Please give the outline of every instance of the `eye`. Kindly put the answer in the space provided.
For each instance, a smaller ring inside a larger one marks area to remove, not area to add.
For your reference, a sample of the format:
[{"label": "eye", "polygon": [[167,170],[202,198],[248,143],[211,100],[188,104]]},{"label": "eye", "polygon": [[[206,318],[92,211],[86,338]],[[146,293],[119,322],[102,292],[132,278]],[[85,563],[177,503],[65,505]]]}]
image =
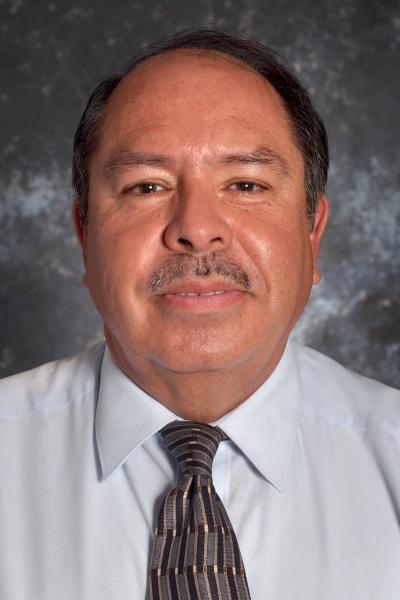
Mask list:
[{"label": "eye", "polygon": [[153,182],[142,182],[132,186],[131,186],[123,190],[123,194],[132,194],[136,195],[153,194],[157,192],[163,191],[165,189],[161,185]]},{"label": "eye", "polygon": [[267,186],[251,181],[240,181],[233,183],[230,187],[236,190],[236,191],[248,193],[255,193],[263,191],[267,189],[268,189]]}]

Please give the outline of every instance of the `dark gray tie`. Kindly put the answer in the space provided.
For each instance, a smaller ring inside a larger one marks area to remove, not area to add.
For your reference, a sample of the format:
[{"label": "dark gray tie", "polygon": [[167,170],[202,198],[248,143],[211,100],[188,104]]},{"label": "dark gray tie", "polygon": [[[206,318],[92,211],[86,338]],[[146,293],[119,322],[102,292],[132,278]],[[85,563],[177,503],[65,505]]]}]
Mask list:
[{"label": "dark gray tie", "polygon": [[150,600],[250,600],[245,571],[236,536],[224,507],[215,490],[212,480],[212,463],[220,441],[227,438],[220,428],[206,424],[187,421],[174,421],[161,430],[161,434],[180,467],[180,475],[177,487],[167,494],[162,503],[158,517],[150,565],[149,584]]}]

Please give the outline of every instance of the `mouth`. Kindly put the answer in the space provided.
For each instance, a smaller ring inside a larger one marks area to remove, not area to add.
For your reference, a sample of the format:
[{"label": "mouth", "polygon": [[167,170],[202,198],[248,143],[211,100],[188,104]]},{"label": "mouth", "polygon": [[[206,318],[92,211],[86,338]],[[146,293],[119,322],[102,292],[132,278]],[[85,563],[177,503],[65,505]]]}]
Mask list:
[{"label": "mouth", "polygon": [[229,309],[238,302],[246,295],[246,291],[240,288],[233,282],[209,281],[198,281],[185,281],[175,285],[164,291],[158,297],[168,308],[180,311],[199,313],[218,311]]},{"label": "mouth", "polygon": [[208,296],[212,296],[217,295],[224,294],[228,293],[228,290],[214,290],[216,291],[200,292],[175,292],[173,295],[185,297]]}]

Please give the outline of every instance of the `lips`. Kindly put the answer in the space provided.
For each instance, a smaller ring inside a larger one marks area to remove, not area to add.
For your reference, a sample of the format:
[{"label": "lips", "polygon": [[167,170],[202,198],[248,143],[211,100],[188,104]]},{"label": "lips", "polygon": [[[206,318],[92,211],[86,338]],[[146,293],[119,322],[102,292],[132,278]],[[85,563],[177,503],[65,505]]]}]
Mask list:
[{"label": "lips", "polygon": [[173,285],[173,284],[159,291],[159,295],[172,295],[185,297],[198,296],[208,296],[221,295],[230,292],[244,292],[243,288],[233,281],[228,281],[219,279],[207,280],[187,279]]},{"label": "lips", "polygon": [[197,314],[206,313],[208,314],[221,311],[230,310],[247,295],[247,291],[240,287],[236,282],[223,280],[219,279],[208,280],[194,279],[177,282],[168,286],[157,294],[160,302],[166,307],[174,313]]},{"label": "lips", "polygon": [[211,296],[215,295],[226,294],[228,290],[214,290],[216,291],[202,292],[175,292],[174,295],[179,296],[186,297],[207,296]]}]

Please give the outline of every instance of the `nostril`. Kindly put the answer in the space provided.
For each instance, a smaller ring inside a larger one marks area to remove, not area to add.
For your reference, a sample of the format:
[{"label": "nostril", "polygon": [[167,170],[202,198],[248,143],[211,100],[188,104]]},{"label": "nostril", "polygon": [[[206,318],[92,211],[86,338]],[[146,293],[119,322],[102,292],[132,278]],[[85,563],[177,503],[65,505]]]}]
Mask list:
[{"label": "nostril", "polygon": [[[189,239],[183,237],[179,237],[177,240],[178,244],[187,248],[193,249],[193,248],[198,245],[194,243]],[[210,244],[222,242],[222,237],[218,236],[211,238],[208,243]]]},{"label": "nostril", "polygon": [[182,238],[178,238],[178,243],[184,245],[184,246],[193,247],[193,244],[188,239],[184,238],[180,237]]}]

